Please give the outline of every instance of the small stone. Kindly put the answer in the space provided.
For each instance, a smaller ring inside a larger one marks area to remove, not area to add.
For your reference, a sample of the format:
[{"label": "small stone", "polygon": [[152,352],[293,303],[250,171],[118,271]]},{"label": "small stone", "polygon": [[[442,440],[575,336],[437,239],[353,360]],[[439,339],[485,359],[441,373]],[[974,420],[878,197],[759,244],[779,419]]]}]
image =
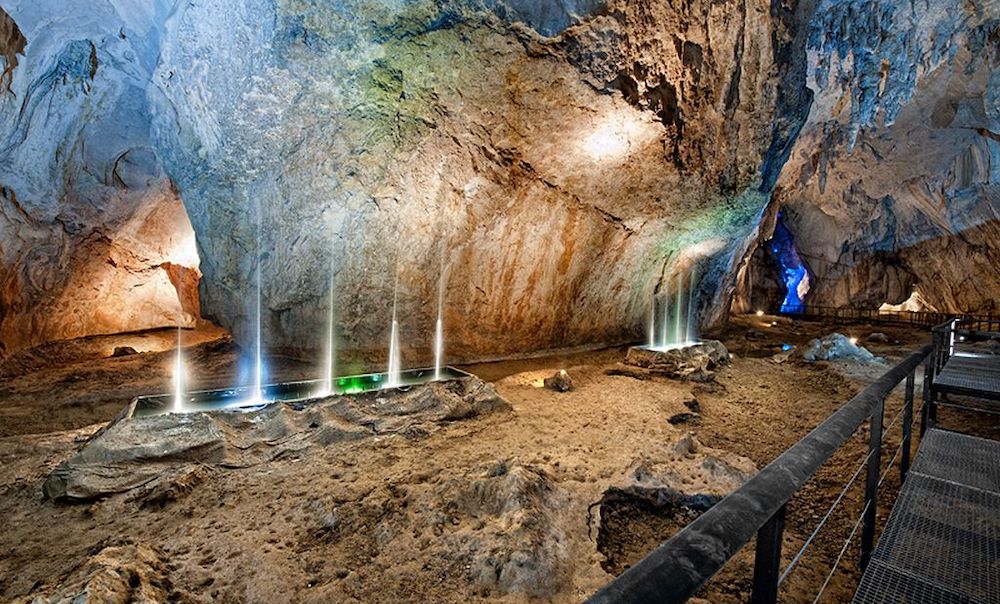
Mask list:
[{"label": "small stone", "polygon": [[790,358],[794,351],[790,350],[777,353],[771,357],[770,361],[775,364],[781,364],[785,362]]},{"label": "small stone", "polygon": [[765,338],[765,335],[761,330],[751,329],[746,332],[745,336],[747,340],[761,340]]},{"label": "small stone", "polygon": [[138,354],[138,352],[133,348],[129,346],[119,346],[114,348],[111,357],[118,357],[129,356]]},{"label": "small stone", "polygon": [[867,336],[866,341],[873,343],[889,343],[890,341],[889,337],[885,333],[879,332],[874,332]]},{"label": "small stone", "polygon": [[685,456],[696,454],[702,446],[693,433],[689,432],[674,443],[673,448],[674,453]]},{"label": "small stone", "polygon": [[700,403],[696,398],[694,399],[684,400],[683,404],[688,410],[694,413],[701,413],[701,408]]},{"label": "small stone", "polygon": [[551,377],[544,380],[544,385],[545,387],[558,392],[567,392],[573,389],[573,383],[568,373],[564,370],[560,370]]},{"label": "small stone", "polygon": [[684,412],[673,415],[667,421],[672,425],[684,424],[691,423],[700,423],[701,417],[698,413],[687,412]]}]

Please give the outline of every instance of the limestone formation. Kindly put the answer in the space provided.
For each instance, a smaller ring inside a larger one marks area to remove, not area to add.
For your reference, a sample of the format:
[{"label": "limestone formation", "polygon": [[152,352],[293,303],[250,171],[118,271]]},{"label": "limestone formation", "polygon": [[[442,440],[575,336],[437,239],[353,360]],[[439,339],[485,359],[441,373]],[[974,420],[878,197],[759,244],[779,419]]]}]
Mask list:
[{"label": "limestone formation", "polygon": [[[445,330],[451,358],[493,357],[532,350],[635,339],[654,293],[667,293],[670,273],[698,266],[702,277],[697,304],[707,320],[716,319],[731,286],[730,269],[741,258],[767,194],[759,192],[763,171],[773,171],[788,133],[771,125],[792,55],[778,48],[795,24],[761,0],[698,1],[685,5],[594,0],[530,2],[508,0],[395,3],[367,0],[331,4],[286,0],[114,3],[11,0],[4,7],[27,40],[0,123],[4,164],[3,328],[0,337],[9,351],[53,338],[193,321],[189,278],[177,278],[176,267],[204,271],[200,298],[206,314],[246,342],[255,322],[252,290],[259,263],[264,284],[264,331],[271,350],[319,351],[333,263],[338,327],[344,350],[383,355],[392,290],[398,277],[405,363],[424,363],[429,357],[439,277],[445,277]],[[154,208],[175,207],[179,195],[195,229],[201,261],[177,257],[175,242],[191,250],[179,213],[175,241],[166,246],[164,230],[149,233],[153,251],[121,236],[122,222]]]},{"label": "limestone formation", "polygon": [[146,23],[141,23],[145,3],[79,3],[20,1],[5,2],[0,12],[0,62],[6,64],[0,82],[0,356],[49,340],[173,325],[193,325],[200,315],[198,291],[199,261],[192,230],[176,188],[163,171],[150,136],[150,118],[146,90],[157,52]]},{"label": "limestone formation", "polygon": [[444,330],[449,359],[493,358],[542,349],[639,340],[654,296],[669,297],[676,272],[699,275],[695,306],[703,324],[723,321],[731,306],[751,311],[755,288],[769,301],[780,288],[760,247],[781,216],[809,270],[814,303],[871,307],[918,299],[929,309],[990,311],[1000,282],[996,207],[1000,141],[996,2],[693,0],[681,3],[622,0],[447,0],[439,2],[248,0],[236,2],[9,0],[0,20],[0,322],[0,355],[55,338],[195,322],[201,311],[248,344],[256,324],[255,274],[262,273],[263,334],[269,349],[310,356],[321,348],[332,303],[342,352],[367,359],[384,355],[392,299],[399,300],[404,364],[425,364],[432,358],[439,283],[443,283]]},{"label": "limestone formation", "polygon": [[810,301],[817,305],[869,308],[920,298],[921,310],[995,312],[1000,281],[1000,188],[1000,69],[1000,6],[995,2],[933,2],[927,3],[824,0],[818,4],[809,39],[808,84],[814,95],[811,112],[780,179],[775,200],[813,277]]},{"label": "limestone formation", "polygon": [[729,363],[729,352],[723,344],[716,340],[705,340],[690,346],[662,350],[643,347],[630,347],[625,360],[626,365],[632,365],[646,369],[657,374],[678,378],[686,378],[705,374]]},{"label": "limestone formation", "polygon": [[164,415],[121,419],[94,436],[81,451],[54,470],[42,486],[45,495],[54,500],[83,501],[141,488],[134,496],[145,505],[159,505],[178,498],[202,477],[200,467],[224,465],[230,467],[250,465],[283,456],[304,454],[307,448],[389,434],[425,435],[439,424],[509,409],[509,405],[487,384],[474,377],[443,382],[434,382],[401,390],[387,390],[299,403],[275,403],[258,412],[249,413],[240,411]]},{"label": "limestone formation", "polygon": [[807,362],[824,361],[853,361],[861,363],[881,363],[885,360],[876,356],[863,346],[858,346],[856,341],[840,333],[834,333],[819,339],[813,340],[803,352],[803,357]]}]

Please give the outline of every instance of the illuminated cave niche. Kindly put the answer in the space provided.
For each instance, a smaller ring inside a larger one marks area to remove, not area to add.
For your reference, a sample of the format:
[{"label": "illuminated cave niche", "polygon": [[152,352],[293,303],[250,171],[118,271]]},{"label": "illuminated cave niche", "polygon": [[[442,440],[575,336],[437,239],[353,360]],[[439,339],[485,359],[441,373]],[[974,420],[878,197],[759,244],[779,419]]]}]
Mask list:
[{"label": "illuminated cave niche", "polygon": [[770,243],[770,249],[776,262],[776,266],[784,291],[784,297],[780,309],[781,313],[801,313],[804,309],[804,300],[810,288],[810,280],[808,270],[795,246],[793,235],[784,224],[780,213],[779,213],[774,233]]}]

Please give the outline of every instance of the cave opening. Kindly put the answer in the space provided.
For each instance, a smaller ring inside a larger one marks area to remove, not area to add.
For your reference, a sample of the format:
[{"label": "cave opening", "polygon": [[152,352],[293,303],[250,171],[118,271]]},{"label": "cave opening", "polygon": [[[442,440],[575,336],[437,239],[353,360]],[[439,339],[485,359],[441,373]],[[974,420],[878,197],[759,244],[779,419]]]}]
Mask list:
[{"label": "cave opening", "polygon": [[810,275],[807,267],[796,247],[793,234],[788,228],[780,211],[773,236],[769,244],[769,249],[773,257],[778,276],[778,280],[783,292],[783,297],[780,308],[781,313],[802,313],[805,307],[805,300],[810,290]]}]

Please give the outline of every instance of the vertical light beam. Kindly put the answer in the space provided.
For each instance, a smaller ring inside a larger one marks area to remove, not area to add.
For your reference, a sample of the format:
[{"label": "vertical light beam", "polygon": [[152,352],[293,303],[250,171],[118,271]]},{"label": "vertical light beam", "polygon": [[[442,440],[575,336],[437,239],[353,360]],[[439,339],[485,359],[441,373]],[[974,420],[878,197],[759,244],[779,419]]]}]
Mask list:
[{"label": "vertical light beam", "polygon": [[399,347],[399,327],[397,317],[398,289],[398,276],[397,276],[394,293],[391,325],[388,370],[388,380],[387,387],[397,387],[402,385],[401,380],[401,363]]},{"label": "vertical light beam", "polygon": [[183,412],[184,408],[183,394],[184,390],[184,368],[182,354],[182,335],[181,326],[178,324],[177,333],[177,350],[174,371],[174,397],[173,410],[178,413]]}]

